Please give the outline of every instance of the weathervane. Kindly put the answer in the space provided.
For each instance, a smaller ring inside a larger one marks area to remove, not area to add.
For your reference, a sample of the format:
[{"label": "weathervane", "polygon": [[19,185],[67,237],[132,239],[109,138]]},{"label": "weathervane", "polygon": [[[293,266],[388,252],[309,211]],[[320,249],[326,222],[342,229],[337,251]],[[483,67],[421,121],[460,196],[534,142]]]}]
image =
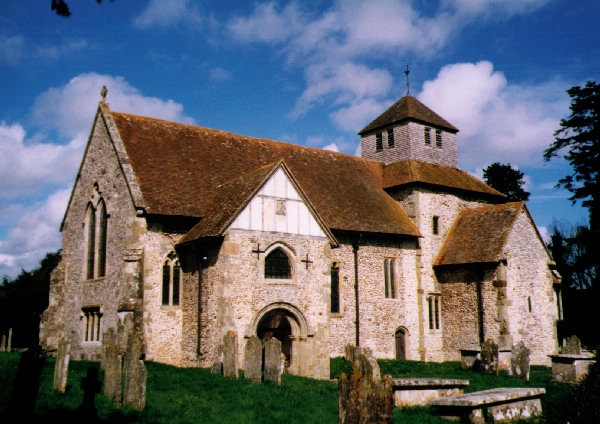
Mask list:
[{"label": "weathervane", "polygon": [[108,91],[106,86],[103,86],[100,93],[102,98],[101,101],[104,104],[106,104],[106,96]]},{"label": "weathervane", "polygon": [[404,73],[406,77],[407,91],[407,95],[410,95],[409,80],[409,74],[410,72],[408,64]]}]

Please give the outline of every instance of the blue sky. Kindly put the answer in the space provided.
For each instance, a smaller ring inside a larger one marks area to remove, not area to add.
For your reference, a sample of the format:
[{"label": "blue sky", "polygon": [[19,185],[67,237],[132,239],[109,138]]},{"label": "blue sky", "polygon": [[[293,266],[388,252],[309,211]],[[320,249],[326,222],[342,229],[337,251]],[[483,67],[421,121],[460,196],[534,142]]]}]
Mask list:
[{"label": "blue sky", "polygon": [[542,151],[551,144],[560,119],[568,116],[569,99],[564,91],[589,80],[600,80],[600,5],[597,0],[410,0],[267,1],[121,0],[108,1],[70,0],[71,18],[62,18],[50,12],[50,1],[6,2],[0,19],[0,277],[35,267],[45,253],[61,247],[58,229],[89,132],[102,85],[109,86],[108,102],[113,110],[189,123],[246,135],[359,154],[357,132],[407,92],[403,70],[410,65],[410,92],[461,130],[458,134],[459,166],[481,178],[482,169],[494,161],[509,162],[525,173],[531,197],[528,205],[542,233],[555,219],[585,223],[586,211],[570,204],[568,192],[554,188],[557,180],[571,171],[562,160],[543,163]]}]

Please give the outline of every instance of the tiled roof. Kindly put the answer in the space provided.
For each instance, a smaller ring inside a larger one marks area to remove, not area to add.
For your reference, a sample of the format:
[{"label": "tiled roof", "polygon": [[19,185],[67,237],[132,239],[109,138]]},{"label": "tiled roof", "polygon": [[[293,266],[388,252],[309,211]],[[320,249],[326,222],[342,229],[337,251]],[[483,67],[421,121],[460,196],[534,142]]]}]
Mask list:
[{"label": "tiled roof", "polygon": [[405,160],[387,165],[383,169],[383,175],[382,184],[384,189],[405,185],[418,183],[423,184],[444,187],[480,193],[498,198],[500,200],[505,200],[506,196],[468,173],[460,169],[414,160]]},{"label": "tiled roof", "polygon": [[[382,169],[381,163],[344,154],[255,138],[246,137],[216,130],[125,114],[110,112],[139,184],[148,214],[181,215],[213,220],[215,229],[224,217],[219,218],[215,212],[215,198],[218,187],[227,183],[240,185],[248,190],[255,185],[253,178],[261,177],[260,168],[283,160],[326,227],[332,230],[339,230],[420,236],[418,230],[402,209],[381,187]],[[241,198],[225,197],[229,214]],[[239,196],[245,195],[247,191],[241,190]]]},{"label": "tiled roof", "polygon": [[419,122],[446,129],[452,132],[458,132],[458,129],[430,109],[414,97],[407,95],[399,100],[359,132],[360,135],[399,122],[407,120],[414,120]]},{"label": "tiled roof", "polygon": [[474,263],[481,263],[496,262],[502,259],[501,254],[508,235],[518,214],[524,207],[524,202],[512,202],[503,204],[463,210],[459,213],[454,222],[434,263],[434,266]]}]

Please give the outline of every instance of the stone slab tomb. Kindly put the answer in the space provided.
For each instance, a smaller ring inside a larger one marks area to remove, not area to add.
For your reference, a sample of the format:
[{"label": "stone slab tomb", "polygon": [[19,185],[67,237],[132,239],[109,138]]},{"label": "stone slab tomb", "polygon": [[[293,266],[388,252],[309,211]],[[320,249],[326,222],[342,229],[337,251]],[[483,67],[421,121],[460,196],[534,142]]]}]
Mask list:
[{"label": "stone slab tomb", "polygon": [[449,397],[463,394],[463,388],[469,384],[469,380],[431,378],[392,378],[393,387],[394,401],[394,406],[398,407],[415,406],[427,406],[429,402],[436,399]]},{"label": "stone slab tomb", "polygon": [[511,362],[509,371],[509,375],[520,379],[529,380],[530,364],[530,353],[529,349],[525,346],[524,342],[521,341],[512,347]]},{"label": "stone slab tomb", "polygon": [[540,398],[545,392],[545,388],[496,388],[447,398],[443,398],[431,401],[430,406],[434,408],[435,413],[447,419],[476,424],[505,423],[523,419],[528,419],[542,415],[542,409]]},{"label": "stone slab tomb", "polygon": [[244,352],[244,378],[252,381],[260,384],[262,375],[262,356],[263,348],[260,339],[256,336],[252,336],[247,340]]},{"label": "stone slab tomb", "polygon": [[575,384],[586,376],[589,368],[595,361],[593,354],[585,352],[584,353],[574,354],[549,355],[552,362],[552,379],[556,382]]},{"label": "stone slab tomb", "polygon": [[223,339],[223,375],[227,378],[238,379],[238,355],[237,334],[230,330],[225,335]]},{"label": "stone slab tomb", "polygon": [[68,368],[70,357],[70,340],[62,337],[58,341],[58,346],[56,359],[54,373],[53,385],[54,389],[64,394],[66,388],[68,373]]},{"label": "stone slab tomb", "polygon": [[281,342],[274,337],[273,337],[266,341],[264,349],[265,349],[264,374],[265,381],[271,381],[277,384],[281,384],[281,375],[283,370],[282,363],[282,359]]}]

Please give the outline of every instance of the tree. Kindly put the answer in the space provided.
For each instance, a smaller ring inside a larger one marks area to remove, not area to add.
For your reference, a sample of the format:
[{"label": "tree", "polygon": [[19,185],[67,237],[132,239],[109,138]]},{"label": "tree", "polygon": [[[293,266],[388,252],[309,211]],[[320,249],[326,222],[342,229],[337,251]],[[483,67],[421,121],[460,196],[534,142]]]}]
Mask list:
[{"label": "tree", "polygon": [[41,261],[40,267],[30,271],[23,271],[13,279],[5,277],[0,285],[0,334],[7,334],[9,328],[13,328],[13,346],[25,347],[37,345],[39,338],[39,330],[40,316],[47,307],[49,298],[50,275],[60,260],[61,254],[60,250],[49,254]]},{"label": "tree", "polygon": [[573,168],[573,175],[568,175],[558,181],[558,185],[563,187],[572,193],[570,200],[574,203],[581,200],[583,206],[587,208],[589,213],[590,231],[596,235],[600,235],[600,89],[600,85],[593,81],[588,81],[584,87],[575,86],[566,91],[571,99],[570,109],[572,114],[567,118],[560,121],[560,128],[554,133],[555,141],[544,153],[544,160],[548,161],[554,157],[558,157],[559,153],[566,150],[565,157]]},{"label": "tree", "polygon": [[507,195],[509,201],[527,201],[529,197],[530,193],[523,189],[524,182],[524,174],[518,170],[512,168],[510,163],[506,164],[501,164],[496,161],[483,170],[483,175],[484,181],[493,188]]},{"label": "tree", "polygon": [[[67,3],[63,0],[51,0],[51,10],[56,12],[57,15],[65,17],[69,17],[71,14]],[[101,0],[96,0],[99,4],[103,1]]]}]

